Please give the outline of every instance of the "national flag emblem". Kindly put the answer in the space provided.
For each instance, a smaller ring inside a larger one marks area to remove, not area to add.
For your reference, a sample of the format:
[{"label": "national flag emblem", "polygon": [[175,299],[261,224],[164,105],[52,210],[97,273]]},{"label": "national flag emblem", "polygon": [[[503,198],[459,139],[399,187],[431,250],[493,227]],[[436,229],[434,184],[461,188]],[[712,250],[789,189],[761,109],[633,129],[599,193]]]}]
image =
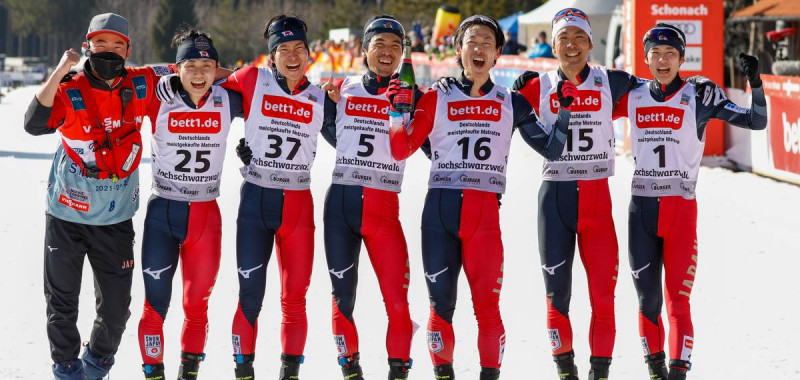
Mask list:
[{"label": "national flag emblem", "polygon": [[603,85],[602,78],[600,77],[594,77],[594,85],[598,87],[602,87]]},{"label": "national flag emblem", "polygon": [[314,94],[309,94],[307,98],[313,102],[317,102],[318,98],[313,95]]},{"label": "national flag emblem", "polygon": [[688,95],[686,94],[682,94],[681,97],[680,104],[684,105],[688,105],[690,99]]},{"label": "national flag emblem", "polygon": [[658,40],[660,41],[664,41],[668,40],[667,36],[665,34],[661,33],[658,36]]},{"label": "national flag emblem", "polygon": [[199,51],[200,56],[202,57],[209,58],[210,56],[208,52],[204,51]]},{"label": "national flag emblem", "polygon": [[501,101],[504,101],[505,97],[505,95],[504,94],[500,92],[496,92],[496,98]]},{"label": "national flag emblem", "polygon": [[214,96],[213,99],[213,103],[214,107],[223,107],[222,100],[223,99],[219,96]]},{"label": "national flag emblem", "polygon": [[282,36],[286,37],[288,36],[292,36],[295,34],[291,31],[286,30],[288,31],[282,31]]}]

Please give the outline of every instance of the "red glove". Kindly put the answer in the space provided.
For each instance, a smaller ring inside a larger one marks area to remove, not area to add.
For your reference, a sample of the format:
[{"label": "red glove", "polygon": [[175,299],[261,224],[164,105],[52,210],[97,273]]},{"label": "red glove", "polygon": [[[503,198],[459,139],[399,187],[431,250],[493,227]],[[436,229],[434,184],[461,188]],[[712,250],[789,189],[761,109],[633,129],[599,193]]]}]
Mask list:
[{"label": "red glove", "polygon": [[568,80],[565,80],[558,83],[557,90],[557,94],[561,109],[567,110],[569,111],[571,106],[578,94],[578,91],[576,86]]},{"label": "red glove", "polygon": [[394,72],[390,78],[389,84],[385,93],[390,103],[393,104],[393,100],[395,95],[400,91],[400,87],[399,74]]}]

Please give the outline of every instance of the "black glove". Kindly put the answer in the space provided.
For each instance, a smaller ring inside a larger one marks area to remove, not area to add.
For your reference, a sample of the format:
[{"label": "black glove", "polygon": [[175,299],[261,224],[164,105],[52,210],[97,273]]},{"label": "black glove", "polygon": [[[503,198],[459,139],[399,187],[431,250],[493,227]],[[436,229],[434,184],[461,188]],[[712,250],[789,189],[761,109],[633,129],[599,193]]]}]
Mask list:
[{"label": "black glove", "polygon": [[756,88],[762,86],[762,82],[759,73],[759,63],[757,58],[753,56],[748,55],[742,52],[739,56],[739,61],[740,67],[742,71],[748,79],[750,86]]},{"label": "black glove", "polygon": [[246,146],[245,138],[241,138],[238,144],[235,149],[237,155],[243,163],[245,165],[249,165],[252,159],[253,154],[251,149],[247,144]]},{"label": "black glove", "polygon": [[571,105],[578,93],[577,87],[573,83],[568,80],[563,80],[558,83],[557,88],[557,94],[561,109],[570,110]]},{"label": "black glove", "polygon": [[514,91],[518,91],[525,87],[528,82],[532,79],[538,78],[539,76],[538,72],[532,71],[526,71],[518,77],[513,84],[512,89]]},{"label": "black glove", "polygon": [[457,82],[456,78],[452,77],[441,77],[433,83],[431,87],[432,88],[438,91],[440,91],[449,96],[450,90],[450,84],[453,84]]}]

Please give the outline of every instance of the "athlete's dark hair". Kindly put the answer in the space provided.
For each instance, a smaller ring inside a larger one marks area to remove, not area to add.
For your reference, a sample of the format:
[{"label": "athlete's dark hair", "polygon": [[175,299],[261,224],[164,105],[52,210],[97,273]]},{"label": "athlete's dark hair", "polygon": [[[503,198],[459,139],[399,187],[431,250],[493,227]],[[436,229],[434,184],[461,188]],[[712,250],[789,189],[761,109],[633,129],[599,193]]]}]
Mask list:
[{"label": "athlete's dark hair", "polygon": [[[466,18],[457,28],[454,37],[454,47],[461,47],[467,30],[474,25],[482,25],[488,27],[493,30],[495,38],[495,49],[500,48],[505,45],[505,37],[497,21],[486,16],[477,15]],[[463,65],[460,54],[456,55],[456,62],[462,70],[463,69]]]},{"label": "athlete's dark hair", "polygon": [[183,42],[188,39],[194,39],[198,37],[202,37],[206,38],[209,42],[213,44],[212,40],[209,33],[202,31],[198,30],[193,27],[187,25],[185,26],[179,27],[172,39],[171,44],[171,48],[176,49]]}]

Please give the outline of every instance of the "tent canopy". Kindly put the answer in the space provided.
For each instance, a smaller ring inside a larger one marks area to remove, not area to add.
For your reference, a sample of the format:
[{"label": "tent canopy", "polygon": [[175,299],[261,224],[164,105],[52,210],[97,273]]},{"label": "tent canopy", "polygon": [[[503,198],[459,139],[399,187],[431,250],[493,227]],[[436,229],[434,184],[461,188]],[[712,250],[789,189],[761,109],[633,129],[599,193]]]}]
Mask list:
[{"label": "tent canopy", "polygon": [[565,8],[577,8],[587,13],[590,17],[590,23],[593,16],[609,16],[613,13],[615,6],[621,4],[621,0],[613,1],[579,0],[550,0],[539,7],[518,17],[519,24],[550,24],[555,13]]},{"label": "tent canopy", "polygon": [[800,20],[800,1],[772,0],[763,0],[732,13],[728,21],[747,21],[770,20]]},{"label": "tent canopy", "polygon": [[511,15],[503,18],[498,21],[502,30],[507,31],[516,36],[518,29],[518,17],[525,12],[519,11]]}]

